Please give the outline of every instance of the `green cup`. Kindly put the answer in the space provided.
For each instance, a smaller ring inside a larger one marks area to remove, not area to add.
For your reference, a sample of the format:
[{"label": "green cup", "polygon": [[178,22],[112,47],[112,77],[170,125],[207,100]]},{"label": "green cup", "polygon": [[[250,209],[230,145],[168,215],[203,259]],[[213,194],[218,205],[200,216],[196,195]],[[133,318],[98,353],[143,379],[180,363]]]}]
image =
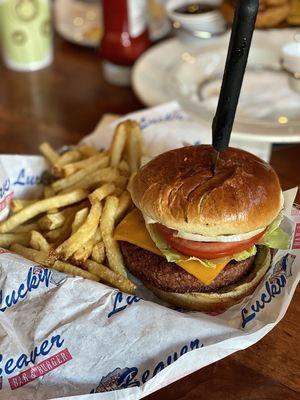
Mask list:
[{"label": "green cup", "polygon": [[33,71],[47,66],[52,62],[53,56],[53,46],[52,31],[50,22],[51,18],[50,0],[0,0],[0,36],[2,44],[3,59],[7,66],[12,69],[22,71]]}]

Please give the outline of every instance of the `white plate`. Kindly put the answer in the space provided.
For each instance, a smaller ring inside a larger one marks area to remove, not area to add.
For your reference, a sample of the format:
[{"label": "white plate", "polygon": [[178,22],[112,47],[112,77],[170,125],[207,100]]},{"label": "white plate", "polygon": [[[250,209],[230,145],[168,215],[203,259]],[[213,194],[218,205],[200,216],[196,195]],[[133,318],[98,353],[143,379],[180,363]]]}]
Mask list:
[{"label": "white plate", "polygon": [[[176,38],[171,38],[153,46],[142,55],[135,64],[133,70],[132,83],[135,93],[144,104],[149,107],[153,106],[172,100],[169,93],[166,93],[164,81],[174,62],[185,56],[187,51],[186,44],[182,43]],[[225,43],[227,35],[217,39],[203,40],[203,47],[208,46],[210,41],[210,43],[221,40]]]},{"label": "white plate", "polygon": [[[206,48],[188,48],[176,39],[171,39],[152,48],[139,59],[135,66],[133,76],[133,87],[139,98],[148,106],[152,106],[175,99],[179,101],[184,108],[202,121],[211,124],[217,100],[219,82],[215,81],[206,85],[203,92],[210,98],[200,102],[197,92],[200,83],[215,73],[222,73],[224,64],[229,37],[228,34],[213,41],[205,41]],[[282,44],[293,39],[295,30],[285,30],[281,31],[256,31],[249,59],[250,68],[247,73],[232,137],[243,139],[268,142],[300,142],[300,96],[289,89],[286,76],[282,73],[268,70],[257,72],[252,72],[253,65],[263,65],[268,68],[279,68],[279,52]],[[272,107],[266,107],[263,103],[270,103]],[[259,101],[257,93],[261,92]],[[255,79],[263,84],[255,83]],[[267,90],[264,91],[264,84]]]}]

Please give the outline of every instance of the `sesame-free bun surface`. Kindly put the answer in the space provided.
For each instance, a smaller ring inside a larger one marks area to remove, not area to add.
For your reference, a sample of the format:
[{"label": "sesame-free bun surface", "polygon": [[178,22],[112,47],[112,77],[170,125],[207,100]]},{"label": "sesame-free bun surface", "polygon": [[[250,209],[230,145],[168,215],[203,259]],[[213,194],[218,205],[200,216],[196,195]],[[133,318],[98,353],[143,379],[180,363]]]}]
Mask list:
[{"label": "sesame-free bun surface", "polygon": [[212,170],[212,162],[213,148],[208,145],[200,145],[179,148],[159,155],[144,166],[132,179],[130,191],[135,205],[148,217],[172,229],[210,236],[244,233],[265,227],[275,219],[281,209],[281,190],[279,180],[275,172],[270,165],[252,154],[239,149],[229,148],[220,154],[215,175]]}]

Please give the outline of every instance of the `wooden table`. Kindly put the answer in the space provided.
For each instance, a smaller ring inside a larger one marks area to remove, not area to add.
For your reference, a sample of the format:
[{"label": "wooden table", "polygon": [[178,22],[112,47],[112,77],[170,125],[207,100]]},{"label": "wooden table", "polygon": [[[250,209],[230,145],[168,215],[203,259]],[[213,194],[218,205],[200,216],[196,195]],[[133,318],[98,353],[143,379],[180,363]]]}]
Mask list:
[{"label": "wooden table", "polygon": [[[104,82],[101,73],[101,64],[99,56],[92,50],[80,48],[56,38],[56,52],[55,61],[51,67],[34,73],[18,73],[7,70],[0,63],[0,153],[38,153],[38,144],[45,140],[58,147],[64,144],[75,144],[83,136],[91,131],[104,113],[112,113],[123,114],[141,108],[141,104],[130,89],[114,87]],[[299,285],[292,302],[284,319],[267,336],[254,346],[234,354],[179,381],[148,397],[148,399],[182,399],[186,400],[199,399],[225,400],[300,399],[300,289]],[[300,184],[300,144],[275,149],[272,154],[271,163],[279,175],[284,190]]]}]

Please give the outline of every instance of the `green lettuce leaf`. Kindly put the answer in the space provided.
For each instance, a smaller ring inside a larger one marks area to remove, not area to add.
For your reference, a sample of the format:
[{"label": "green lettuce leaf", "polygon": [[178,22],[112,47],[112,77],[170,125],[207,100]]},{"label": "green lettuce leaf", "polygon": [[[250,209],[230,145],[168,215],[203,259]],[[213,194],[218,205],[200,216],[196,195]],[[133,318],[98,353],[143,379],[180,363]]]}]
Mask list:
[{"label": "green lettuce leaf", "polygon": [[[154,224],[146,224],[146,227],[153,241],[169,262],[178,262],[182,261],[193,260],[200,261],[205,267],[210,268],[216,268],[216,263],[212,260],[202,259],[195,257],[188,257],[182,254],[171,248],[159,234],[156,230]],[[279,227],[284,217],[281,212],[277,217],[269,226],[266,232],[259,242],[260,245],[264,245],[271,248],[276,249],[288,249],[290,244],[290,236]],[[256,246],[254,244],[249,250],[245,250],[230,256],[230,260],[242,261],[256,254],[257,250]]]},{"label": "green lettuce leaf", "polygon": [[[253,245],[249,250],[245,250],[238,253],[236,253],[230,256],[230,261],[233,260],[238,261],[242,261],[250,257],[255,255],[257,251],[257,249],[255,245]],[[211,260],[202,259],[198,259],[193,257],[189,259],[196,259],[209,268],[214,268],[216,267],[216,263],[215,263]]]},{"label": "green lettuce leaf", "polygon": [[170,248],[168,245],[161,237],[157,232],[154,226],[154,224],[146,224],[146,227],[152,239],[158,248],[165,256],[168,262],[177,262],[186,259],[186,257],[180,253]]},{"label": "green lettuce leaf", "polygon": [[[176,251],[168,246],[168,245],[156,230],[153,224],[146,224],[146,227],[153,241],[169,262],[178,262],[182,261],[193,260],[200,261],[205,267],[210,268],[216,268],[216,263],[212,260],[202,259],[195,257],[188,257]],[[248,251],[245,250],[241,252],[234,254],[230,258],[230,260],[242,261],[256,254],[256,246],[252,246]]]},{"label": "green lettuce leaf", "polygon": [[290,236],[280,228],[280,225],[283,219],[283,215],[280,213],[277,217],[269,226],[267,231],[258,243],[274,249],[288,249],[290,245]]},{"label": "green lettuce leaf", "polygon": [[242,251],[233,255],[232,258],[233,260],[238,261],[242,261],[250,257],[255,255],[257,251],[257,249],[255,245],[253,245],[250,249]]}]

